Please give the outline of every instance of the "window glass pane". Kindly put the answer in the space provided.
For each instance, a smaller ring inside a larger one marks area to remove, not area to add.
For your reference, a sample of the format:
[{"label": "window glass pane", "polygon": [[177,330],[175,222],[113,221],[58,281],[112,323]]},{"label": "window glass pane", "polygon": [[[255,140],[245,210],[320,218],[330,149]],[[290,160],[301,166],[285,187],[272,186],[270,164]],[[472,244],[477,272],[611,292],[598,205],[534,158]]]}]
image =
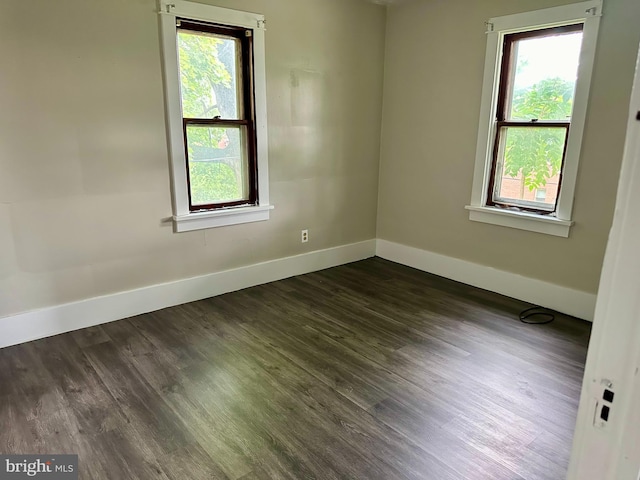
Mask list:
[{"label": "window glass pane", "polygon": [[582,40],[582,31],[538,37],[527,38],[513,42],[513,87],[507,100],[507,120],[570,120]]},{"label": "window glass pane", "polygon": [[536,192],[536,198],[535,196],[536,201],[541,202],[545,202],[546,198],[546,189],[542,188],[543,189],[537,189]]},{"label": "window glass pane", "polygon": [[240,119],[239,115],[242,110],[240,101],[241,97],[239,89],[242,82],[238,77],[241,71],[239,67],[240,49],[240,43],[238,39],[207,33],[178,29],[178,40],[180,76],[183,118],[211,118],[218,116],[224,119]]},{"label": "window glass pane", "polygon": [[242,147],[244,134],[244,127],[226,127],[199,125],[187,125],[187,145],[191,202],[193,206],[248,200],[249,183],[247,169],[246,153]]},{"label": "window glass pane", "polygon": [[496,170],[494,201],[549,210],[554,209],[558,192],[559,181],[567,130],[563,128],[545,127],[506,127],[501,130],[498,168]]}]

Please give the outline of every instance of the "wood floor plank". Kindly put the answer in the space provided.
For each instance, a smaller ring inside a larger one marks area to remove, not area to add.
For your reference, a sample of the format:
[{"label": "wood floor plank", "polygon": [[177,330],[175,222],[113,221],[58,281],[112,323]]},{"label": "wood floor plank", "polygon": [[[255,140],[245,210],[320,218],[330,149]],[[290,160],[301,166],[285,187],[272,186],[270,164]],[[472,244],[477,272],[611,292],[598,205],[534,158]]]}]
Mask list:
[{"label": "wood floor plank", "polygon": [[82,479],[241,480],[265,479],[460,480],[541,480],[562,478],[566,472],[590,329],[588,323],[558,314],[555,322],[545,326],[522,325],[517,318],[525,303],[375,258],[118,321],[0,350],[0,452],[5,453],[79,453]]},{"label": "wood floor plank", "polygon": [[[271,446],[279,450],[285,450],[272,435],[264,432],[264,428],[246,421],[250,414],[242,407],[243,403],[255,402],[257,395],[246,383],[251,370],[237,363],[244,359],[228,358],[229,352],[201,335],[188,336],[186,328],[177,329],[159,319],[147,323],[140,319],[136,323],[139,329],[162,351],[180,350],[182,345],[188,345],[184,350],[179,375],[168,377],[160,372],[173,369],[173,365],[164,363],[162,358],[145,357],[136,360],[136,367],[143,374],[183,420],[203,448],[213,459],[219,459],[221,467],[230,478],[239,478],[253,470],[253,451],[258,450],[264,453]],[[197,349],[200,342],[203,349],[210,349],[211,360]],[[185,328],[189,324],[185,318],[181,325]],[[302,468],[296,465],[298,472]]]},{"label": "wood floor plank", "polygon": [[470,418],[465,415],[461,415],[445,425],[443,429],[520,475],[524,478],[532,478],[550,480],[562,478],[565,473],[564,469],[556,464],[550,464],[546,458],[527,447],[536,437],[535,430],[523,432],[506,428],[506,424],[484,416]]},{"label": "wood floor plank", "polygon": [[[46,453],[48,444],[54,444],[58,447],[56,453],[74,453],[75,443],[74,414],[67,408],[62,390],[56,385],[48,382],[45,368],[41,359],[33,353],[33,344],[15,346],[13,354],[3,352],[2,363],[7,366],[13,387],[12,391],[13,395],[6,399],[14,405],[14,413],[21,421],[17,425],[21,439],[19,443],[27,449],[26,453]],[[16,378],[21,379],[16,382]]]},{"label": "wood floor plank", "polygon": [[413,445],[407,443],[406,438],[375,418],[356,404],[317,380],[314,376],[302,368],[291,365],[287,368],[281,368],[282,355],[261,337],[257,337],[244,330],[228,328],[224,338],[238,342],[253,352],[253,356],[259,359],[265,376],[271,378],[271,386],[305,404],[307,414],[317,419],[317,424],[327,427],[348,444],[365,452],[373,453],[378,461],[389,464],[408,478],[424,478],[428,476],[441,479],[458,478],[458,476],[442,462]]},{"label": "wood floor plank", "polygon": [[83,348],[97,344],[106,342],[110,341],[110,337],[106,333],[102,326],[95,326],[71,332],[71,336],[79,347]]},{"label": "wood floor plank", "polygon": [[[339,343],[324,337],[305,324],[305,328],[298,328],[293,343],[305,345],[316,352],[320,351],[329,353],[328,358],[336,359],[336,363],[331,363],[329,367],[309,365],[301,353],[292,360],[329,385],[340,390],[343,386],[326,376],[324,372],[330,368],[332,372],[340,372],[343,364],[352,369],[357,365],[363,377],[368,378],[383,391],[396,397],[402,399],[404,411],[413,413],[411,420],[412,428],[420,424],[423,428],[419,435],[413,435],[402,429],[398,430],[421,444],[430,433],[437,432],[437,437],[426,443],[430,446],[434,444],[442,445],[444,432],[438,430],[438,426],[446,422],[452,413],[446,409],[446,401],[438,403],[428,402],[427,396],[418,391],[402,379],[358,354],[347,349],[341,349]],[[435,455],[441,455],[447,451],[465,451],[460,459],[468,460],[463,470],[457,473],[465,478],[517,478],[517,475],[451,436],[447,436],[448,443],[446,449],[437,448],[429,452]],[[272,325],[266,321],[252,323],[244,326],[257,337],[269,339],[272,345],[277,345],[287,335],[283,332],[276,332],[271,336]],[[354,388],[354,384],[349,384],[345,396],[350,397],[349,389]],[[287,350],[291,351],[295,347],[287,344]],[[432,418],[435,412],[439,412],[439,418]],[[263,329],[255,330],[261,324]],[[363,408],[370,407],[358,403]],[[406,395],[409,390],[412,395]],[[459,461],[459,466],[465,462]]]},{"label": "wood floor plank", "polygon": [[141,439],[145,440],[148,445],[155,450],[154,454],[159,457],[170,453],[186,444],[194,443],[194,439],[183,425],[180,419],[175,416],[162,397],[152,389],[148,381],[135,370],[130,367],[114,345],[109,343],[104,343],[93,346],[85,351],[88,359],[98,375],[118,404],[126,420]]},{"label": "wood floor plank", "polygon": [[[116,475],[120,478],[136,478],[141,475],[150,475],[157,471],[155,459],[140,437],[133,432],[121,433],[128,430],[128,424],[121,412],[118,404],[110,394],[80,350],[74,349],[70,339],[63,336],[56,338],[56,342],[49,342],[45,349],[41,342],[36,345],[38,353],[44,361],[50,380],[58,383],[64,393],[65,411],[73,417],[66,422],[74,429],[74,443],[65,451],[78,454],[82,460],[79,464],[79,471],[81,478],[106,478]],[[162,475],[155,475],[159,478],[166,478]]]},{"label": "wood floor plank", "polygon": [[[312,426],[307,425],[304,417],[296,418],[297,412],[294,406],[282,405],[282,399],[275,397],[265,400],[270,392],[264,390],[263,382],[255,374],[250,358],[232,350],[228,345],[221,343],[217,337],[206,338],[206,331],[194,332],[187,318],[183,320],[181,330],[167,325],[163,328],[156,328],[161,322],[155,322],[150,325],[138,325],[157,345],[170,350],[183,343],[189,344],[193,363],[183,369],[182,377],[191,377],[191,373],[198,372],[197,378],[205,377],[209,385],[216,385],[213,390],[205,384],[190,383],[188,388],[193,391],[204,388],[210,390],[208,396],[216,399],[215,409],[225,411],[227,424],[245,424],[245,432],[235,432],[235,437],[253,438],[253,449],[274,445],[280,450],[300,451],[301,443],[295,431],[300,428],[308,431]],[[303,458],[291,458],[291,463],[296,463],[295,468],[299,471],[306,466],[311,466],[312,471],[320,469],[329,479],[335,476],[329,474],[332,464],[357,465],[357,459],[351,457],[349,462],[336,460],[328,462],[314,453]],[[180,388],[169,388],[165,395],[170,400],[183,389],[188,389],[183,381]],[[287,433],[278,427],[280,419],[285,417],[289,420],[290,424]],[[305,439],[309,447],[322,438],[317,429],[314,437]],[[334,451],[327,451],[327,454],[342,456],[349,452],[349,447]],[[185,399],[189,391],[174,406],[182,411],[186,409]],[[146,367],[142,367],[141,371],[148,371],[158,366],[156,361]],[[224,373],[224,383],[219,382],[218,372]],[[200,417],[205,416],[212,410],[205,408]],[[249,416],[255,419],[250,426],[246,421]],[[187,423],[191,424],[197,422],[197,418],[190,418]],[[210,356],[209,350],[213,350],[214,354]]]},{"label": "wood floor plank", "polygon": [[551,462],[561,467],[564,472],[568,467],[572,444],[565,439],[547,431],[542,431],[527,447],[527,451],[531,451],[535,452]]}]

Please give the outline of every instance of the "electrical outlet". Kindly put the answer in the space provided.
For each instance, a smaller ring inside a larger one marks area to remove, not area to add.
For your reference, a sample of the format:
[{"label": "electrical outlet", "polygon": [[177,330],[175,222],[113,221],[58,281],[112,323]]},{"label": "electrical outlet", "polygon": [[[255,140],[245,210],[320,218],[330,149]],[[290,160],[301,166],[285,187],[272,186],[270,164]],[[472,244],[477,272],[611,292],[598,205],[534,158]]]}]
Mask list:
[{"label": "electrical outlet", "polygon": [[308,229],[303,229],[305,230],[301,230],[301,242],[303,243],[307,243],[309,240],[309,233]]}]

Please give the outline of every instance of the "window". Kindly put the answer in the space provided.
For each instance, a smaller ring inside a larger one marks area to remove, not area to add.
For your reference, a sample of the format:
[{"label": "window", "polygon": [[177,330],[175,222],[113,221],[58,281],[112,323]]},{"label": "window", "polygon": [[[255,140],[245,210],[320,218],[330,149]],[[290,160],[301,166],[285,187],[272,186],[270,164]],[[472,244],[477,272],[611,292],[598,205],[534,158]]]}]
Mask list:
[{"label": "window", "polygon": [[528,193],[549,183],[560,176],[565,155],[565,147],[569,131],[582,35],[582,24],[510,34],[504,37],[503,52],[497,109],[496,132],[487,205],[516,206],[524,210],[542,213],[555,211],[556,204],[529,198]]},{"label": "window", "polygon": [[178,19],[177,24],[178,50],[184,138],[189,192],[189,206],[191,211],[195,211],[240,205],[255,204],[257,196],[253,107],[252,62],[252,30],[194,22]]},{"label": "window", "polygon": [[255,221],[268,220],[271,207],[268,202],[268,170],[266,136],[266,98],[264,56],[264,18],[259,15],[183,1],[160,1],[160,21],[163,49],[166,112],[172,180],[174,231],[179,232]]},{"label": "window", "polygon": [[471,205],[467,206],[472,220],[566,237],[569,233],[574,192],[601,6],[597,0],[492,19],[487,23],[489,28],[478,142]]}]

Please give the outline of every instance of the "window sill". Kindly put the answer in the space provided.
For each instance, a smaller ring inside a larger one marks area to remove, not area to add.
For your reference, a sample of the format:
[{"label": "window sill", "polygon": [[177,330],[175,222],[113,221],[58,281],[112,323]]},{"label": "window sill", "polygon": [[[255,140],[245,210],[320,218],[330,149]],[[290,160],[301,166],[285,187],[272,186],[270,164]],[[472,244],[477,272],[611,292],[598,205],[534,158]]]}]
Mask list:
[{"label": "window sill", "polygon": [[231,208],[214,211],[196,212],[183,215],[173,216],[174,232],[178,233],[203,229],[269,220],[270,214],[270,210],[274,208],[273,205],[255,206]]},{"label": "window sill", "polygon": [[567,220],[562,220],[554,217],[539,215],[532,213],[511,211],[492,207],[464,206],[469,212],[469,220],[486,223],[551,235],[568,238],[570,229],[574,222]]}]

